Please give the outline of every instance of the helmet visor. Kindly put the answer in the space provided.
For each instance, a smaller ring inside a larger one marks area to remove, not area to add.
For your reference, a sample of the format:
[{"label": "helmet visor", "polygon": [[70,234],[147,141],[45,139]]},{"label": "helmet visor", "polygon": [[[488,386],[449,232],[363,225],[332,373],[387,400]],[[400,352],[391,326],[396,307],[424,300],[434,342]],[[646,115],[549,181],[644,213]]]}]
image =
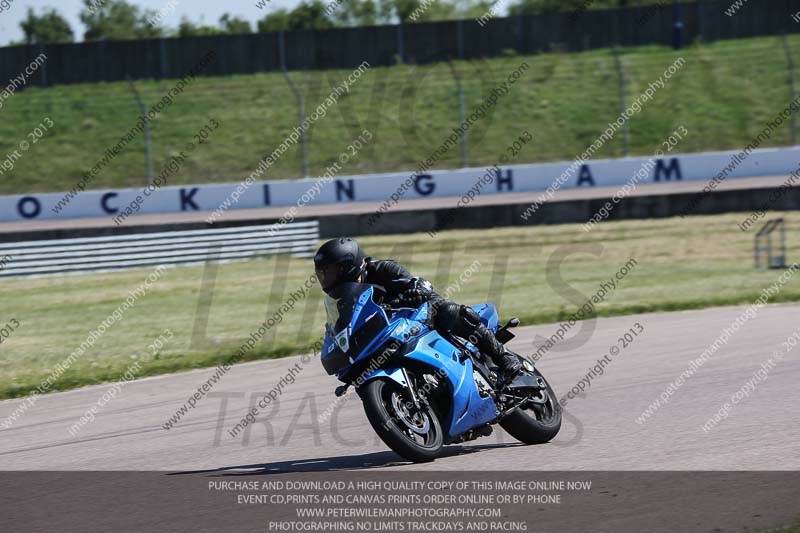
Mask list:
[{"label": "helmet visor", "polygon": [[358,282],[359,278],[364,273],[365,263],[362,259],[361,264],[356,267],[348,265],[347,263],[337,263],[325,265],[315,265],[315,272],[323,291],[327,293],[341,283],[346,282]]},{"label": "helmet visor", "polygon": [[325,293],[330,292],[341,280],[342,274],[340,265],[334,264],[318,266],[315,269],[316,275],[321,287]]}]

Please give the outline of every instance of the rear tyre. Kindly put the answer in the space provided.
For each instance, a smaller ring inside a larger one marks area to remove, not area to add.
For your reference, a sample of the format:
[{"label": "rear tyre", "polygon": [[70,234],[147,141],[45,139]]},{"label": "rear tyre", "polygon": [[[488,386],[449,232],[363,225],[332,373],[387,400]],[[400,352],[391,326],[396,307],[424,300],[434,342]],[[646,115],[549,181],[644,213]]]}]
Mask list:
[{"label": "rear tyre", "polygon": [[523,371],[542,380],[546,386],[536,396],[532,396],[532,400],[538,400],[538,402],[529,401],[527,405],[519,408],[504,418],[499,422],[500,426],[514,438],[526,444],[540,444],[548,442],[554,438],[560,430],[562,419],[562,409],[553,390],[542,374],[537,369],[531,371]]},{"label": "rear tyre", "polygon": [[421,405],[421,409],[417,410],[410,398],[406,388],[393,381],[380,379],[376,379],[362,386],[359,392],[363,402],[366,415],[374,430],[385,444],[402,457],[415,463],[430,462],[437,458],[443,446],[443,434],[438,418],[429,406]]}]

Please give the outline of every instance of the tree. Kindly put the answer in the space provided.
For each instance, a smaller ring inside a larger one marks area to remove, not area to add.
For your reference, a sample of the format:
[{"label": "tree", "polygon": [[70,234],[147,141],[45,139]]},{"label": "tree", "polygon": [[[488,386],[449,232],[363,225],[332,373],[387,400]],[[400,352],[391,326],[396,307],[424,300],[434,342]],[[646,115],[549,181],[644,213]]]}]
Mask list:
[{"label": "tree", "polygon": [[257,22],[258,32],[264,32],[285,31],[303,29],[321,29],[330,28],[335,26],[334,19],[329,16],[326,12],[326,6],[321,0],[314,0],[310,1],[303,1],[294,9],[290,11],[281,8],[273,11]]},{"label": "tree", "polygon": [[391,2],[387,2],[387,4],[392,4],[391,11],[394,16],[402,23],[411,22],[415,13],[419,13],[423,10],[421,2],[418,0],[394,0]]},{"label": "tree", "polygon": [[509,14],[513,16],[526,15],[534,15],[550,13],[575,11],[582,5],[587,3],[587,0],[568,0],[564,1],[554,0],[522,0],[513,5],[509,9]]},{"label": "tree", "polygon": [[[482,17],[492,10],[496,3],[495,1],[489,0],[476,0],[478,1],[468,3],[470,5],[463,6],[459,15],[466,19],[477,19]],[[499,16],[503,16],[501,13]]]},{"label": "tree", "polygon": [[563,13],[574,13],[579,14],[590,9],[604,9],[621,8],[657,4],[665,4],[664,0],[519,0],[509,8],[509,14],[513,16],[522,15],[533,15],[562,12]]},{"label": "tree", "polygon": [[285,9],[281,8],[274,11],[262,18],[257,23],[258,32],[273,32],[289,30],[289,12]]},{"label": "tree", "polygon": [[326,13],[326,5],[319,0],[303,1],[293,10],[288,14],[288,29],[292,30],[301,29],[321,29],[330,28],[334,26],[333,22]]},{"label": "tree", "polygon": [[338,25],[345,26],[368,26],[377,24],[379,21],[379,13],[378,4],[373,0],[350,0],[343,3],[333,12],[333,18]]},{"label": "tree", "polygon": [[19,24],[25,35],[25,43],[32,44],[68,43],[74,41],[74,34],[67,21],[55,9],[43,10],[40,16],[35,15],[33,9],[29,7],[27,13],[27,17]]},{"label": "tree", "polygon": [[450,2],[443,0],[439,0],[430,6],[419,20],[427,20],[436,21],[457,19],[461,17],[465,10],[469,2],[462,2],[460,6],[455,2]]},{"label": "tree", "polygon": [[83,37],[87,40],[113,40],[161,37],[163,31],[161,26],[150,24],[149,20],[157,16],[157,12],[150,10],[142,10],[138,7],[130,4],[125,0],[107,0],[99,5],[95,0],[83,0],[84,6],[80,13],[80,19],[87,29]]},{"label": "tree", "polygon": [[[477,2],[471,1],[463,1],[458,2],[445,0],[422,1],[418,0],[382,0],[379,10],[381,17],[388,21],[396,21],[402,23],[411,23],[425,21],[452,20],[458,18],[470,18],[469,14],[474,8]],[[491,5],[491,1],[484,4]]]},{"label": "tree", "polygon": [[242,18],[236,17],[225,12],[220,19],[219,23],[223,33],[232,34],[243,34],[252,33],[252,28],[249,21]]},{"label": "tree", "polygon": [[211,26],[202,24],[195,24],[183,16],[179,25],[177,35],[180,37],[194,37],[201,36],[218,35],[222,33],[222,30],[215,26]]},{"label": "tree", "polygon": [[[385,23],[408,23],[459,19],[475,19],[483,16],[492,9],[503,5],[505,0],[343,0],[335,5],[332,1],[306,0],[292,10],[276,9],[257,22],[258,32],[286,31],[296,29],[312,29],[347,26],[351,27],[366,26]],[[522,3],[540,4],[544,1],[556,6],[559,0],[522,0]],[[589,0],[562,0],[566,2],[585,2]],[[617,2],[626,0],[603,0]]]}]

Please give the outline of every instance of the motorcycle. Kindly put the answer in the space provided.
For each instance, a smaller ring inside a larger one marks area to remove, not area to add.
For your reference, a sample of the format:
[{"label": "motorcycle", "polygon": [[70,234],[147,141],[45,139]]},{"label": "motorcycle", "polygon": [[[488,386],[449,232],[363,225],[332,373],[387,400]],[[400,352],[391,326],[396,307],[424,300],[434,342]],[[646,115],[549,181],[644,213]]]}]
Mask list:
[{"label": "motorcycle", "polygon": [[[499,371],[469,340],[438,332],[432,327],[430,306],[426,302],[415,308],[395,308],[383,302],[384,292],[380,287],[358,283],[345,283],[333,290],[325,299],[326,334],[320,359],[326,372],[344,383],[335,390],[336,397],[343,396],[352,385],[361,398],[369,423],[385,444],[405,459],[414,462],[430,462],[440,455],[444,445],[466,442],[492,434],[494,424],[498,424],[515,439],[527,444],[546,443],[556,436],[561,427],[562,409],[552,388],[530,360],[517,354],[523,365],[523,371],[507,384]],[[474,307],[483,322],[504,345],[515,337],[509,330],[519,325],[519,319],[511,319],[504,327],[499,327],[499,317],[494,305],[486,303]]]}]

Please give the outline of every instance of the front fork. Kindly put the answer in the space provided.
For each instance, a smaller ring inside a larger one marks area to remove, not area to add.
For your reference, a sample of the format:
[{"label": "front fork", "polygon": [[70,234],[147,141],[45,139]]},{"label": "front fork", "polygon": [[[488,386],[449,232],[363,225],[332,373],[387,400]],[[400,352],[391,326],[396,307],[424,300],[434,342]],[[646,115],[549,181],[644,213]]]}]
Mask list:
[{"label": "front fork", "polygon": [[406,369],[403,367],[401,370],[405,383],[406,388],[408,391],[411,399],[416,409],[419,410],[421,409],[419,398],[415,389],[412,381]]}]

